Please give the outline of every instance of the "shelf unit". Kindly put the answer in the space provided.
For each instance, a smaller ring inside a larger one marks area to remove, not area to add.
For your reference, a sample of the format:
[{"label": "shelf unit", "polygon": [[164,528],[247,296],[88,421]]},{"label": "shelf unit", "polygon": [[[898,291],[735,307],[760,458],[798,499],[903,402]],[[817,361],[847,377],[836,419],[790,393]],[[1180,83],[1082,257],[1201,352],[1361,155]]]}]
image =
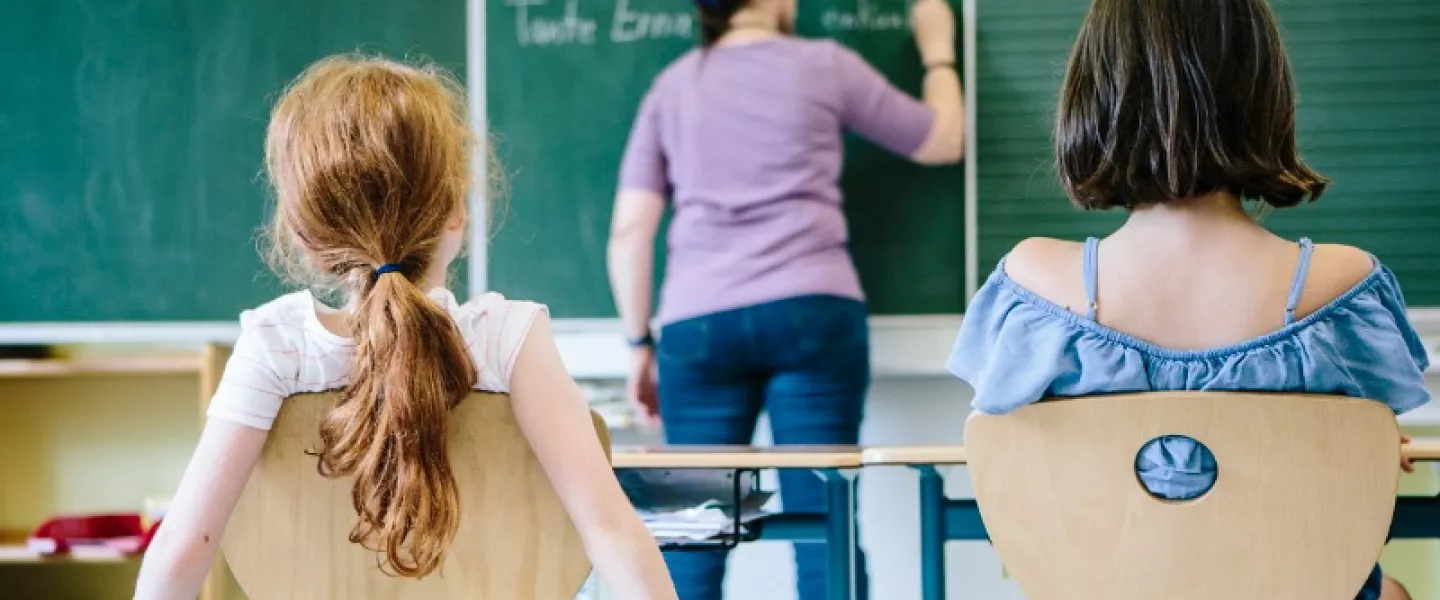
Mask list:
[{"label": "shelf unit", "polygon": [[[9,473],[0,475],[0,487],[8,482],[21,493],[0,497],[0,586],[21,582],[21,589],[65,579],[96,578],[99,583],[84,589],[129,586],[140,558],[87,549],[68,556],[41,557],[24,550],[29,529],[45,513],[88,512],[90,504],[105,504],[128,510],[140,510],[136,495],[172,492],[203,423],[203,408],[217,384],[229,351],[217,346],[198,347],[191,351],[129,349],[111,354],[80,353],[74,356],[36,359],[0,359],[0,419],[10,419],[8,446],[0,446],[0,454],[11,453]],[[218,600],[227,587],[222,572],[208,580],[202,600]],[[116,598],[128,598],[129,588],[116,589]],[[112,487],[122,488],[114,496],[103,497]],[[16,441],[16,437],[33,436],[32,441]],[[121,439],[120,449],[109,445]]]}]

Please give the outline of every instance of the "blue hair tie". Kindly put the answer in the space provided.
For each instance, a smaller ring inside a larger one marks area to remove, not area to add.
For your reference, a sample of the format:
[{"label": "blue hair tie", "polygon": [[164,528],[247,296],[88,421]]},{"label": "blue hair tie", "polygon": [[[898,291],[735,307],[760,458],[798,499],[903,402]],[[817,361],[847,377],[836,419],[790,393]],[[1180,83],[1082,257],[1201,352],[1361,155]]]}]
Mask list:
[{"label": "blue hair tie", "polygon": [[375,269],[373,274],[373,278],[377,279],[381,276],[390,273],[396,273],[401,272],[401,265],[396,263],[385,263]]}]

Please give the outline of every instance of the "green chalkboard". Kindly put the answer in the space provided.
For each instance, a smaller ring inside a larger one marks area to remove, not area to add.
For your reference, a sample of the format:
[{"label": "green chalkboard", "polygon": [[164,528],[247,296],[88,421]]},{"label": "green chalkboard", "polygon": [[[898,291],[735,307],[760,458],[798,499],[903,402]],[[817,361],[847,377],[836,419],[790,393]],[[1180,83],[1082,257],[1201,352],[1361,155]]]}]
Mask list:
[{"label": "green chalkboard", "polygon": [[[952,314],[962,312],[965,300],[964,167],[923,167],[853,137],[847,143],[843,184],[853,255],[874,314]],[[803,35],[830,37],[856,50],[900,88],[919,98],[925,73],[906,19],[907,1],[832,0],[825,3],[801,2],[797,29]],[[952,4],[958,18],[960,8],[958,0]],[[957,60],[962,59],[957,39]]]},{"label": "green chalkboard", "polygon": [[265,188],[261,177],[263,132],[271,102],[288,81],[319,56],[360,49],[400,57],[428,57],[464,76],[466,45],[464,0],[255,0],[218,2],[203,0],[0,0],[0,67],[7,73],[0,91],[0,258],[0,322],[151,321],[234,320],[240,310],[265,302],[281,291],[256,253],[255,234],[264,221]]},{"label": "green chalkboard", "polygon": [[[602,317],[614,315],[604,263],[608,226],[620,159],[636,109],[654,77],[670,62],[695,45],[691,4],[672,0],[498,0],[487,3],[487,115],[510,185],[509,205],[489,247],[488,286],[511,296],[544,300],[558,317]],[[855,257],[874,312],[884,314],[955,313],[963,309],[963,169],[918,167],[854,139],[847,146],[845,191]],[[907,0],[831,0],[800,3],[798,34],[810,37],[832,37],[855,48],[905,90],[918,93],[922,74],[906,20]]]},{"label": "green chalkboard", "polygon": [[[1301,151],[1311,165],[1334,180],[1331,190],[1315,205],[1272,213],[1263,222],[1282,235],[1357,245],[1373,252],[1398,274],[1412,306],[1440,306],[1440,150],[1440,3],[1424,0],[1275,0],[1272,4],[1280,20],[1299,89],[1298,128]],[[1075,238],[1106,233],[1120,223],[1123,214],[1082,214],[1071,207],[1056,183],[1050,149],[1054,104],[1070,47],[1089,3],[1070,0],[979,1],[977,39],[979,256],[982,269],[989,270],[1017,241],[1032,236]]]}]

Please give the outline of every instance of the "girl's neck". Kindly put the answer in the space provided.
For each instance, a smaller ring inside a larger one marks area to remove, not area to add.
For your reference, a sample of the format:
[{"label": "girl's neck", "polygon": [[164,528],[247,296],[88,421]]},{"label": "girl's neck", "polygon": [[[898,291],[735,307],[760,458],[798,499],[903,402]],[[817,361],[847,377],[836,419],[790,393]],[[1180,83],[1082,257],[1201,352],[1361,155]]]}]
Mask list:
[{"label": "girl's neck", "polygon": [[1203,239],[1223,230],[1248,229],[1264,231],[1246,211],[1240,199],[1230,191],[1218,191],[1210,194],[1158,204],[1141,206],[1132,210],[1128,219],[1116,235],[1132,235],[1161,236],[1176,240]]},{"label": "girl's neck", "polygon": [[784,35],[781,25],[779,16],[766,11],[762,11],[754,9],[743,9],[731,17],[730,24],[730,29],[717,41],[716,46],[740,45],[757,41],[775,38]]},{"label": "girl's neck", "polygon": [[433,265],[425,275],[417,284],[423,292],[428,292],[433,289],[441,287],[445,287],[448,281],[448,273],[449,261],[445,261],[443,264],[439,263]]},{"label": "girl's neck", "polygon": [[[448,281],[448,261],[444,264],[438,264],[432,265],[428,272],[415,283],[423,293],[427,294],[432,290],[445,287]],[[346,314],[353,314],[359,298],[352,294],[347,296],[345,305],[340,310]]]}]

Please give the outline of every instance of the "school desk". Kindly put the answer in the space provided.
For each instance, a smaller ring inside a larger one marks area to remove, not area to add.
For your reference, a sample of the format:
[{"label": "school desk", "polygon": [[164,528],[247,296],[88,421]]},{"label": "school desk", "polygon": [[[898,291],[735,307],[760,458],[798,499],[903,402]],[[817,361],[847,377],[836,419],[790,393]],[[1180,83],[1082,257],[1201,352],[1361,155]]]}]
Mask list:
[{"label": "school desk", "polygon": [[[915,446],[903,447],[868,448],[862,454],[862,462],[865,467],[886,466],[905,466],[916,470],[919,476],[922,600],[943,600],[945,596],[944,544],[948,541],[984,541],[989,540],[975,499],[948,499],[944,492],[944,480],[937,467],[963,465],[968,463],[965,447],[961,446]],[[1397,501],[1392,529],[1393,539],[1427,539],[1440,538],[1440,496],[1430,497],[1400,497]],[[1417,461],[1440,462],[1440,440],[1416,440],[1402,446],[1402,455]]]},{"label": "school desk", "polygon": [[658,446],[633,448],[616,447],[611,457],[615,469],[709,469],[734,471],[738,479],[740,473],[779,468],[810,469],[822,478],[826,489],[827,509],[825,514],[782,512],[757,522],[758,540],[800,543],[825,543],[827,551],[827,600],[850,600],[854,591],[858,552],[855,519],[856,494],[855,473],[862,465],[862,449],[856,446],[788,446],[765,448],[742,446],[709,447],[701,446]]}]

